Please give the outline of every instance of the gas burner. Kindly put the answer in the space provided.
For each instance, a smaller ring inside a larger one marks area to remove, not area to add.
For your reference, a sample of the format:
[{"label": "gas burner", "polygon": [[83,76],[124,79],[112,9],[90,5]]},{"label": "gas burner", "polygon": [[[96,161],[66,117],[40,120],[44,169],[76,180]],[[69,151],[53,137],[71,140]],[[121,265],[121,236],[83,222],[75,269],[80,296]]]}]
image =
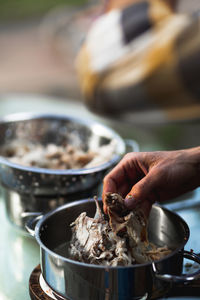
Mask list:
[{"label": "gas burner", "polygon": [[32,300],[68,300],[68,299],[61,296],[56,293],[48,286],[43,277],[41,271],[40,265],[38,265],[32,272],[30,276],[29,283],[29,293]]},{"label": "gas burner", "polygon": [[[32,272],[30,276],[29,283],[29,293],[32,300],[68,300],[68,299],[56,293],[48,286],[43,277],[41,271],[40,265],[38,265]],[[200,279],[199,279],[186,284],[180,283],[173,287],[172,288],[169,293],[168,293],[163,297],[158,297],[154,294],[152,299],[158,299],[163,300],[172,299],[176,299],[177,296],[179,300],[184,299],[199,299],[200,293]]]},{"label": "gas burner", "polygon": [[58,295],[54,292],[53,291],[47,284],[44,279],[42,275],[43,274],[40,274],[39,281],[40,286],[46,295],[48,295],[51,299],[56,300],[67,300],[67,299],[62,297]]}]

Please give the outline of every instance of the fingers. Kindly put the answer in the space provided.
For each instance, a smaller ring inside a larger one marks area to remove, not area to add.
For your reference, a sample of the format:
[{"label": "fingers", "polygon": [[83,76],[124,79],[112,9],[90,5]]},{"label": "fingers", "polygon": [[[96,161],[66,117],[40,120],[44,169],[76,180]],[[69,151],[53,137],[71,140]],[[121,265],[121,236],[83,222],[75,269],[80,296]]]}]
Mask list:
[{"label": "fingers", "polygon": [[106,193],[110,192],[115,193],[117,193],[117,183],[115,179],[115,171],[113,168],[113,172],[112,170],[104,179],[103,186],[102,198],[103,202],[103,209],[105,214],[107,214],[107,208],[104,200],[105,198]]},{"label": "fingers", "polygon": [[121,161],[106,177],[104,182],[103,195],[107,192],[112,192],[119,193],[125,200],[125,204],[129,209],[133,209],[137,206],[143,207],[147,214],[152,204],[156,201],[165,201],[178,196],[200,185],[198,177],[199,163],[199,149],[186,150],[149,152],[135,153],[128,153]]},{"label": "fingers", "polygon": [[118,192],[122,195],[123,193],[127,193],[129,188],[135,183],[136,183],[139,175],[137,170],[135,166],[135,163],[137,159],[137,157],[135,153],[130,153],[124,156],[124,157],[119,163],[104,179],[104,184],[103,191],[104,193],[109,192]]},{"label": "fingers", "polygon": [[115,180],[111,177],[113,176],[108,176],[110,177],[105,177],[104,179],[103,190],[102,194],[103,206],[104,213],[107,214],[107,208],[104,200],[105,198],[106,193],[110,192],[114,193],[117,192],[117,188]]},{"label": "fingers", "polygon": [[134,209],[137,205],[141,206],[141,204],[147,202],[151,205],[156,201],[158,201],[158,195],[156,192],[157,187],[161,184],[161,178],[158,178],[158,176],[153,176],[156,174],[150,174],[150,173],[146,175],[146,176],[133,186],[131,190],[125,198],[125,202],[126,206],[130,209]]},{"label": "fingers", "polygon": [[147,219],[148,219],[151,209],[152,205],[153,204],[148,201],[143,201],[145,202],[141,203],[140,209],[142,210]]},{"label": "fingers", "polygon": [[116,193],[120,194],[123,197],[125,197],[127,193],[135,182],[136,182],[137,175],[135,170],[131,165],[129,160],[134,158],[134,153],[130,153],[132,154],[126,155],[125,156],[115,168],[104,178],[103,189],[102,197],[104,204],[104,212],[107,213],[106,206],[104,201],[105,197],[105,194],[109,192]]},{"label": "fingers", "polygon": [[156,196],[154,192],[154,189],[157,185],[158,176],[157,172],[151,171],[150,170],[148,174],[149,167],[155,160],[155,155],[153,154],[146,155],[146,153],[140,153],[138,154],[134,153],[130,153],[125,155],[118,165],[105,177],[104,181],[102,198],[104,203],[104,212],[107,213],[106,205],[104,201],[105,194],[109,192],[120,194],[124,199],[126,197],[125,201],[128,208],[133,209],[138,205],[148,200],[151,206],[156,200]]}]

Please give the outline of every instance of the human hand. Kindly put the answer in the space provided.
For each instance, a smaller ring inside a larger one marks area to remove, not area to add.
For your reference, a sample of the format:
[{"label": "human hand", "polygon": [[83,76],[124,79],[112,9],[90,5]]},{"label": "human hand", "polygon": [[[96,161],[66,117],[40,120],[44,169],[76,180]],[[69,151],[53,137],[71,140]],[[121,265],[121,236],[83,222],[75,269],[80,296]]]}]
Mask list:
[{"label": "human hand", "polygon": [[[133,209],[137,206],[141,207],[146,215],[148,215],[152,205],[156,201],[160,202],[169,200],[195,188],[200,185],[200,178],[199,174],[200,170],[200,147],[190,148],[192,149],[173,151],[142,152],[134,153],[134,152],[126,154],[116,167],[104,178],[103,191],[103,201],[107,192],[118,193],[125,199],[125,203],[128,208]],[[104,211],[106,214],[106,206],[104,201]]]}]

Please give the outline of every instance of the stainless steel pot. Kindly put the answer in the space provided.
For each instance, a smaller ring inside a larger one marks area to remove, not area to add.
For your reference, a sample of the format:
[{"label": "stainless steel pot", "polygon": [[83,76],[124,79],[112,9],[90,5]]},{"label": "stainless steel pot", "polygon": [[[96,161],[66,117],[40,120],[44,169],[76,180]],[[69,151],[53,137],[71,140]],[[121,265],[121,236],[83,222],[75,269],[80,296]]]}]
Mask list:
[{"label": "stainless steel pot", "polygon": [[101,300],[105,299],[120,300],[141,299],[154,298],[160,296],[170,289],[172,282],[182,281],[186,282],[195,278],[200,275],[200,269],[195,273],[188,275],[182,275],[183,259],[185,257],[200,263],[200,259],[196,254],[185,251],[184,247],[188,240],[189,236],[189,229],[186,223],[181,217],[170,211],[157,205],[153,205],[149,220],[149,240],[160,246],[165,245],[173,249],[171,254],[156,262],[138,265],[134,265],[130,267],[108,267],[92,265],[75,261],[67,258],[67,243],[71,237],[71,233],[70,224],[81,212],[86,211],[89,216],[93,216],[95,212],[95,204],[93,200],[81,200],[60,207],[44,216],[38,222],[38,217],[28,221],[27,228],[30,233],[34,234],[41,250],[40,262],[43,276],[48,285],[58,294],[68,299],[77,300]]},{"label": "stainless steel pot", "polygon": [[130,151],[138,151],[138,144],[132,140],[125,141],[113,130],[105,126],[94,121],[80,119],[65,115],[43,114],[22,113],[7,116],[0,120],[0,154],[1,156],[1,147],[16,139],[45,145],[49,143],[53,143],[59,145],[66,141],[73,145],[78,145],[85,150],[108,144],[115,140],[116,147],[111,159],[97,167],[80,169],[57,170],[34,167],[27,167],[11,162],[7,158],[0,156],[0,178],[5,200],[7,213],[9,220],[20,228],[24,229],[25,218],[29,212],[46,212],[67,202],[82,198],[89,197],[101,182],[104,176],[120,159],[127,151],[128,146]]}]

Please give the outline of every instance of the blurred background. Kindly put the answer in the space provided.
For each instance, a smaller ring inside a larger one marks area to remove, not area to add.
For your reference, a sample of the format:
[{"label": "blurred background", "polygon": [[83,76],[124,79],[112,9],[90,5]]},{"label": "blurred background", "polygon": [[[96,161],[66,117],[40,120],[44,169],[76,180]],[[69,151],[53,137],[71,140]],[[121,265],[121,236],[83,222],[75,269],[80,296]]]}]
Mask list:
[{"label": "blurred background", "polygon": [[[88,111],[83,103],[75,68],[75,58],[86,33],[92,21],[101,13],[103,0],[47,0],[43,1],[25,0],[0,0],[0,116],[10,113],[22,111],[49,111],[67,113],[73,113],[88,117],[98,117]],[[125,138],[135,138],[140,144],[142,150],[173,149],[198,145],[197,135],[200,128],[198,120],[181,124],[169,124],[163,121],[163,115],[156,111],[151,113],[140,114],[136,113],[133,117],[131,125],[115,120],[100,118],[100,121],[105,122]],[[200,7],[200,0],[179,0],[178,11],[186,13],[196,12]],[[50,96],[54,98],[45,99]]]},{"label": "blurred background", "polygon": [[[76,37],[73,36],[75,30],[72,25],[73,21],[70,19],[74,13],[78,13],[81,9],[85,9],[86,5],[91,6],[92,4],[84,0],[51,0],[45,1],[23,0],[16,1],[14,0],[2,0],[0,4],[0,93],[15,92],[27,92],[62,96],[67,97],[72,96],[76,99],[80,97],[77,85],[76,76],[74,70],[74,60],[76,49],[74,48],[77,44]],[[77,26],[80,20],[76,20]]]},{"label": "blurred background", "polygon": [[[23,0],[0,0],[0,93],[20,92],[39,93],[64,97],[69,97],[78,100],[81,98],[74,65],[74,60],[78,49],[90,23],[95,16],[101,9],[98,5],[98,1],[76,0],[51,0],[45,1]],[[200,0],[180,0],[178,9],[179,11],[190,12],[200,8]]]}]

